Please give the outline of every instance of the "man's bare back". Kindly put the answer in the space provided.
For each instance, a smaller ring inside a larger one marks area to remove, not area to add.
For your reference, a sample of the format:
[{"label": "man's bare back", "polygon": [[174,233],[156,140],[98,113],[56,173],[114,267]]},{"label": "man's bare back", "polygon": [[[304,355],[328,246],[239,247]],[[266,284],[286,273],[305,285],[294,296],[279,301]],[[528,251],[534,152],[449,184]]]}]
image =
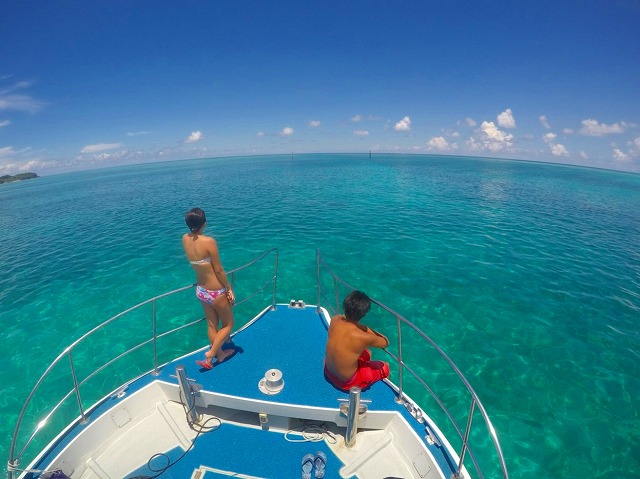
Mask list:
[{"label": "man's bare back", "polygon": [[328,337],[326,346],[324,371],[326,379],[337,388],[344,391],[349,391],[352,387],[367,388],[377,381],[387,378],[390,373],[388,363],[381,361],[372,361],[368,347],[384,348],[388,346],[389,340],[384,336],[359,322],[367,314],[371,306],[371,300],[366,294],[360,291],[353,291],[345,297],[343,304],[344,315],[338,315],[333,317],[328,329]]},{"label": "man's bare back", "polygon": [[383,348],[388,346],[389,342],[386,337],[357,322],[350,321],[343,315],[339,315],[332,318],[328,331],[325,359],[325,367],[336,377],[344,381],[350,379],[356,372],[358,368],[358,359],[365,349],[372,347]]}]

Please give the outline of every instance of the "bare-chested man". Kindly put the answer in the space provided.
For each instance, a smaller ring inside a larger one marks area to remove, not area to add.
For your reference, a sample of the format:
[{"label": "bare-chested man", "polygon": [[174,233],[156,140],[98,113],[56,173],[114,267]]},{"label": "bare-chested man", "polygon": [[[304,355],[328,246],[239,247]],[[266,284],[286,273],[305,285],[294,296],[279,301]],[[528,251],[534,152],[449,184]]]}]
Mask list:
[{"label": "bare-chested man", "polygon": [[371,361],[371,356],[368,347],[386,348],[389,344],[388,338],[359,322],[370,309],[371,301],[365,293],[358,291],[354,291],[345,297],[343,303],[344,315],[338,315],[333,317],[329,326],[324,368],[325,376],[334,386],[345,391],[355,386],[365,388],[377,381],[389,376],[389,364],[382,361]]}]

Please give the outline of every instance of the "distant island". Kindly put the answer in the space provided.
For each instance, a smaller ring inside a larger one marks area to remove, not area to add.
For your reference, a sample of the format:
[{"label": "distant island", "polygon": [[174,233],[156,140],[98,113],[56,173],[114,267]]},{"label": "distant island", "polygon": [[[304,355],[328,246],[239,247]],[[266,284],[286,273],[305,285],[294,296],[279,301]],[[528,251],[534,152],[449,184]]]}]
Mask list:
[{"label": "distant island", "polygon": [[9,175],[6,175],[0,176],[0,184],[2,183],[6,183],[15,181],[19,181],[29,179],[36,178],[39,176],[35,173],[29,172],[27,173],[21,173],[13,176]]}]

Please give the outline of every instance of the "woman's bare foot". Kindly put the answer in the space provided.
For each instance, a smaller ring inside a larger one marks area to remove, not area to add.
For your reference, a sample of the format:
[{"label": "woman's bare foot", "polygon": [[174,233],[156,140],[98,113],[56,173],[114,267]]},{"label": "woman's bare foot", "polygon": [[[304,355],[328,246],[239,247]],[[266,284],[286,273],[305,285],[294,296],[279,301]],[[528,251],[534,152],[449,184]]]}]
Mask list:
[{"label": "woman's bare foot", "polygon": [[217,363],[221,363],[230,357],[235,353],[235,349],[225,349],[223,350],[221,349],[216,356],[217,362]]}]

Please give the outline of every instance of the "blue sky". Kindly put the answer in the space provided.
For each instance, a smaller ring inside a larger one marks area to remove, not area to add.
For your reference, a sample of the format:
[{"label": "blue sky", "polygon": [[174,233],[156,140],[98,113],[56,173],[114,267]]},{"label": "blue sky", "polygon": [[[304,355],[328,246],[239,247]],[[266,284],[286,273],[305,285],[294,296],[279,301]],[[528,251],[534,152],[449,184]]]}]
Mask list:
[{"label": "blue sky", "polygon": [[57,1],[7,0],[0,7],[0,175],[30,171],[45,174],[134,163],[203,157],[311,152],[385,152],[482,156],[556,162],[640,172],[640,0],[392,1],[187,1]]}]

